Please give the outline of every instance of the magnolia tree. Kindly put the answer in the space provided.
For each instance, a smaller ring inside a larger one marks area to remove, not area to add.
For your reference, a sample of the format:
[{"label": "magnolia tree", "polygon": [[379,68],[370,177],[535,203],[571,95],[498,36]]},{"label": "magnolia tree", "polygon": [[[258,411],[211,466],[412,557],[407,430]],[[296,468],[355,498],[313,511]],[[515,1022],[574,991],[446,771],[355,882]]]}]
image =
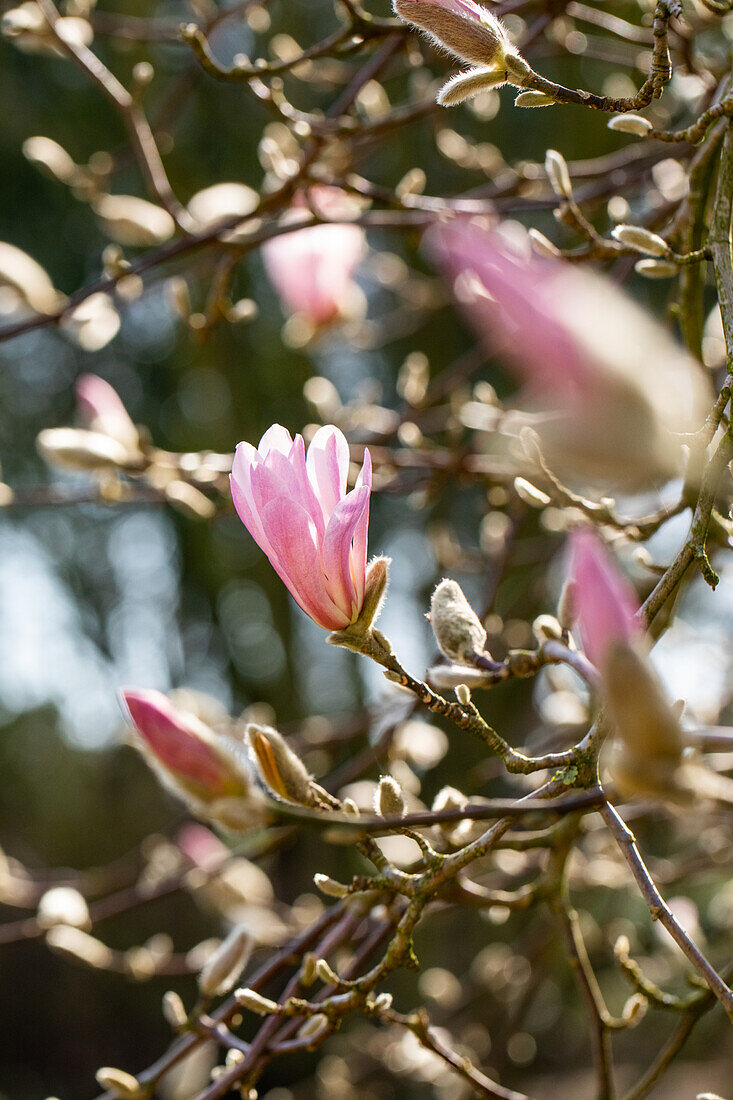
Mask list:
[{"label": "magnolia tree", "polygon": [[[222,452],[165,450],[99,374],[77,374],[75,423],[46,425],[37,446],[52,471],[47,485],[2,485],[8,511],[93,502],[114,510],[169,505],[188,525],[239,516],[238,545],[261,552],[312,628],[306,660],[317,667],[332,646],[345,648],[343,669],[376,669],[359,714],[320,716],[303,703],[297,728],[278,732],[277,707],[230,716],[216,699],[182,686],[165,695],[152,683],[119,685],[128,738],[193,820],[176,834],[175,858],[152,884],[145,858],[135,880],[24,868],[14,852],[3,873],[1,902],[24,909],[0,927],[3,943],[36,938],[74,965],[146,979],[193,975],[162,998],[172,1037],[152,1065],[101,1066],[96,1076],[105,1098],[271,1096],[595,1097],[708,1096],[730,1085],[731,961],[731,735],[723,725],[728,689],[679,700],[668,672],[677,645],[689,644],[695,607],[726,606],[726,549],[731,545],[730,357],[733,353],[733,142],[727,2],[608,6],[462,0],[335,0],[307,17],[313,40],[294,40],[292,1],[145,5],[134,15],[88,0],[33,0],[3,11],[4,54],[28,53],[28,73],[73,68],[80,104],[105,97],[127,132],[125,144],[77,160],[51,135],[27,135],[24,157],[77,199],[109,240],[91,278],[62,294],[45,268],[11,241],[0,244],[4,344],[51,327],[93,359],[114,340],[135,302],[165,285],[170,309],[193,342],[254,321],[269,291],[257,280],[252,298],[235,297],[241,265],[256,252],[282,308],[267,337],[310,366],[304,392],[315,422],[272,426]],[[260,187],[218,178],[193,194],[168,169],[183,103],[205,97],[216,82],[231,91],[242,143],[259,150]],[[434,548],[433,593],[415,624],[390,615],[389,571],[410,570],[409,549],[368,537],[370,516],[387,496],[405,501]],[[102,922],[175,892],[215,898],[220,937],[192,948],[165,935],[112,948]],[[349,357],[364,380],[379,349],[400,349],[395,396],[364,386],[346,398],[327,376],[325,355]],[[295,851],[321,898],[278,897],[277,853]],[[436,653],[428,670],[403,663],[405,637],[433,631]],[[490,138],[526,126],[536,159],[514,159]],[[512,599],[528,562],[536,575],[533,613],[511,618]],[[432,520],[471,492],[474,533]],[[430,338],[469,349],[443,363],[422,351],[436,310],[442,322]],[[582,133],[589,152],[576,160],[542,144],[542,123],[577,152]],[[696,1025],[705,1037],[694,1069],[675,1077]],[[253,52],[224,59],[235,30],[245,30]],[[708,669],[700,655],[687,658],[704,690]],[[411,166],[399,179],[389,174],[407,150]],[[169,75],[158,86],[158,51]]]}]

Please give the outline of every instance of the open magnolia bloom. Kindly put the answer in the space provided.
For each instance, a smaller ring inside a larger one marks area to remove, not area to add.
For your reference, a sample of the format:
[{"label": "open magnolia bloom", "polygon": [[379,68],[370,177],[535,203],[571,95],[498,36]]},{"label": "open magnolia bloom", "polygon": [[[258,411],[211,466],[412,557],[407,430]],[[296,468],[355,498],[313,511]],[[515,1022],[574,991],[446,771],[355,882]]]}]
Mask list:
[{"label": "open magnolia bloom", "polygon": [[127,689],[122,691],[121,697],[135,734],[134,743],[164,784],[188,805],[195,815],[232,831],[239,831],[262,824],[266,819],[263,797],[251,780],[245,746],[231,735],[213,731],[192,713],[178,708],[160,691]]},{"label": "open magnolia bloom", "polygon": [[337,188],[318,186],[308,192],[308,201],[298,194],[287,217],[295,225],[308,216],[309,204],[330,223],[301,228],[273,237],[262,246],[262,255],[265,268],[288,314],[297,314],[315,331],[358,314],[362,305],[362,294],[354,279],[355,271],[366,250],[366,240],[363,228],[357,225],[336,221],[341,216],[353,216],[354,210],[347,196]]},{"label": "open magnolia bloom", "polygon": [[356,622],[365,603],[367,539],[371,485],[371,461],[368,449],[354,489],[346,492],[350,448],[342,432],[332,425],[319,428],[306,451],[303,438],[297,434],[294,440],[283,426],[273,425],[263,436],[257,449],[245,441],[237,446],[231,477],[232,498],[240,518],[302,609],[320,626],[338,632]]},{"label": "open magnolia bloom", "polygon": [[426,33],[433,41],[473,67],[467,71],[452,78],[440,91],[437,98],[442,106],[454,106],[488,89],[507,82],[521,88],[530,83],[531,70],[510,40],[505,28],[492,12],[474,0],[394,0],[394,10],[402,19]]},{"label": "open magnolia bloom", "polygon": [[685,434],[700,429],[712,400],[711,389],[698,363],[656,322],[608,279],[564,261],[535,256],[522,230],[513,225],[511,234],[467,218],[457,218],[431,232],[431,247],[450,277],[456,295],[468,317],[491,351],[504,356],[523,384],[522,410],[531,414],[548,465],[569,483],[587,487],[635,491],[667,480],[683,472]]}]

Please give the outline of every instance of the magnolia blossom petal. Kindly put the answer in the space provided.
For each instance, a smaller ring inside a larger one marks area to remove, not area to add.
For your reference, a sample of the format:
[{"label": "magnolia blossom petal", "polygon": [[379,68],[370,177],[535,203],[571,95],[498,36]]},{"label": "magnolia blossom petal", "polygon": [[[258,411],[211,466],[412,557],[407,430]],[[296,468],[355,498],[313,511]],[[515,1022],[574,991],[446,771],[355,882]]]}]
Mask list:
[{"label": "magnolia blossom petal", "polygon": [[537,392],[562,392],[566,397],[580,392],[592,382],[592,372],[572,331],[564,323],[557,281],[566,269],[565,265],[532,254],[522,255],[511,249],[498,231],[481,230],[467,219],[461,218],[436,228],[430,238],[431,246],[452,277],[457,295],[469,318],[492,352],[499,343],[525,382]]},{"label": "magnolia blossom petal", "polygon": [[350,616],[336,605],[327,592],[325,577],[320,567],[321,553],[314,536],[313,522],[307,512],[295,500],[279,497],[266,504],[262,512],[263,524],[268,534],[275,558],[270,560],[304,611],[320,625],[331,630],[338,630],[349,624]]},{"label": "magnolia blossom petal", "polygon": [[254,503],[254,491],[252,487],[252,474],[261,464],[257,450],[248,442],[241,442],[236,448],[230,480],[233,502],[240,519],[249,531],[252,537],[265,554],[269,557],[271,552],[269,541],[262,525],[260,514]]},{"label": "magnolia blossom petal", "polygon": [[287,457],[294,442],[289,431],[279,424],[274,424],[264,433],[259,443],[257,450],[260,456],[264,459],[273,450]]},{"label": "magnolia blossom petal", "polygon": [[328,521],[328,515],[324,515],[324,510],[321,502],[308,476],[304,441],[301,435],[297,434],[288,457],[293,488],[293,495],[306,510],[316,526],[321,541],[325,532],[325,525]]},{"label": "magnolia blossom petal", "polygon": [[627,642],[640,635],[641,631],[635,616],[639,606],[635,591],[608,553],[598,537],[588,529],[577,529],[570,535],[569,546],[568,575],[574,583],[572,600],[577,618],[578,632],[586,655],[593,664],[600,668],[609,649],[617,642]]},{"label": "magnolia blossom petal", "polygon": [[369,503],[372,484],[372,463],[369,450],[365,448],[362,468],[357,478],[355,489],[359,490],[363,487],[367,489],[367,506],[357,522],[353,535],[352,564],[359,608],[363,602],[364,598],[366,571],[369,513]]},{"label": "magnolia blossom petal", "polygon": [[368,518],[369,492],[368,487],[362,487],[347,494],[336,506],[330,519],[323,542],[322,559],[330,593],[339,607],[351,606],[353,615],[360,603],[352,574],[352,541],[366,512]]},{"label": "magnolia blossom petal", "polygon": [[349,447],[346,438],[338,428],[329,425],[320,427],[309,444],[306,461],[307,470],[310,481],[321,503],[326,523],[337,503],[343,496],[346,490],[349,461]]}]

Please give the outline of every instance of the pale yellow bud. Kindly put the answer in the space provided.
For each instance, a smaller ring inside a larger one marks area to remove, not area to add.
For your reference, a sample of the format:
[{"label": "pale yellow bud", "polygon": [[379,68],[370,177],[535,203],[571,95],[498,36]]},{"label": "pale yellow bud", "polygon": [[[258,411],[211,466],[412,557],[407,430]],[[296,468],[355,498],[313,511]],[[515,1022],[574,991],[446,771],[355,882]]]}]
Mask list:
[{"label": "pale yellow bud", "polygon": [[65,925],[76,928],[89,929],[91,922],[87,903],[79,891],[72,887],[61,886],[52,888],[45,893],[40,900],[37,912],[37,922],[41,928],[48,929],[58,925]]},{"label": "pale yellow bud", "polygon": [[93,202],[93,208],[108,235],[121,244],[133,247],[143,247],[163,244],[171,238],[175,231],[175,223],[171,215],[163,208],[146,200],[134,196],[124,195],[104,195]]},{"label": "pale yellow bud", "polygon": [[254,990],[248,988],[236,990],[234,995],[237,1002],[240,1006],[262,1016],[275,1014],[279,1012],[280,1007],[277,1002],[262,996]]},{"label": "pale yellow bud", "polygon": [[634,993],[626,1002],[622,1011],[622,1017],[629,1027],[636,1027],[644,1017],[648,1008],[648,1002],[645,996],[640,993]]},{"label": "pale yellow bud", "polygon": [[103,1088],[111,1092],[121,1100],[136,1100],[143,1095],[143,1090],[137,1079],[131,1073],[112,1067],[102,1067],[97,1071],[96,1076],[97,1083]]},{"label": "pale yellow bud", "polygon": [[37,439],[37,446],[41,455],[52,464],[75,470],[106,470],[124,467],[128,464],[130,456],[126,447],[118,441],[109,436],[98,432],[69,428],[42,429]]},{"label": "pale yellow bud", "polygon": [[554,193],[559,197],[568,200],[572,198],[572,185],[567,163],[564,157],[556,150],[550,149],[546,151],[545,170]]},{"label": "pale yellow bud", "polygon": [[443,579],[435,589],[431,602],[430,621],[437,643],[444,654],[450,659],[458,663],[472,663],[479,655],[484,654],[487,636],[483,625],[471,607],[458,583],[449,579]]},{"label": "pale yellow bud", "polygon": [[183,1028],[187,1021],[187,1014],[182,999],[175,991],[169,990],[163,995],[162,1002],[162,1008],[163,1016],[174,1031]]},{"label": "pale yellow bud", "polygon": [[518,94],[513,102],[516,107],[527,108],[535,108],[544,107],[556,104],[556,99],[552,96],[536,90],[526,90]]},{"label": "pale yellow bud", "polygon": [[391,775],[382,775],[375,793],[374,804],[375,813],[381,816],[396,815],[403,816],[406,809],[404,797],[400,785]]},{"label": "pale yellow bud", "polygon": [[557,613],[557,617],[562,627],[567,630],[571,630],[574,625],[577,618],[576,595],[576,585],[575,581],[569,578],[563,585],[558,602]]},{"label": "pale yellow bud", "polygon": [[315,972],[317,977],[326,984],[337,986],[340,984],[340,979],[328,962],[323,958],[318,958],[315,963]]},{"label": "pale yellow bud", "polygon": [[634,266],[636,273],[645,278],[652,279],[663,279],[675,277],[680,273],[680,268],[674,261],[663,259],[653,259],[645,258],[636,262]]},{"label": "pale yellow bud", "polygon": [[468,706],[471,700],[471,694],[467,684],[459,684],[454,688],[456,697],[461,705]]},{"label": "pale yellow bud", "polygon": [[349,893],[349,887],[331,878],[327,875],[317,872],[314,876],[314,882],[317,888],[325,895],[336,898],[341,898],[345,896]]},{"label": "pale yellow bud", "polygon": [[64,925],[59,925],[50,929],[46,936],[46,941],[51,948],[84,963],[92,968],[105,970],[110,969],[115,960],[114,952],[99,940],[80,929]]},{"label": "pale yellow bud", "polygon": [[437,102],[444,107],[456,106],[463,102],[480,94],[487,89],[499,86],[506,82],[506,72],[492,67],[480,67],[459,74],[448,81],[440,90],[437,96]]},{"label": "pale yellow bud", "polygon": [[613,117],[607,124],[608,128],[613,131],[628,133],[642,137],[646,136],[653,128],[652,123],[647,119],[635,114],[621,114]]},{"label": "pale yellow bud", "polygon": [[534,251],[540,255],[550,258],[560,258],[562,254],[558,248],[543,234],[533,227],[528,230],[528,235],[532,243]]},{"label": "pale yellow bud", "polygon": [[328,1032],[331,1026],[328,1017],[323,1013],[318,1013],[305,1021],[298,1031],[298,1038],[308,1038],[314,1044]]},{"label": "pale yellow bud", "polygon": [[399,199],[407,195],[419,194],[423,194],[426,184],[426,176],[424,170],[418,167],[413,167],[406,173],[398,183],[395,189],[395,193]]},{"label": "pale yellow bud", "polygon": [[8,287],[13,291],[34,311],[45,314],[52,314],[58,309],[61,298],[44,268],[29,255],[19,248],[6,242],[0,242],[0,287]]},{"label": "pale yellow bud", "polygon": [[516,477],[514,480],[514,487],[515,491],[522,501],[532,507],[537,508],[543,508],[551,502],[550,496],[523,477]]},{"label": "pale yellow bud", "polygon": [[75,162],[65,149],[57,142],[50,138],[43,136],[34,136],[29,138],[23,143],[22,150],[24,155],[28,161],[49,177],[63,183],[69,183],[78,169]]},{"label": "pale yellow bud", "polygon": [[666,257],[670,251],[669,246],[663,238],[640,226],[622,224],[613,228],[612,235],[620,243],[639,252],[656,257]]},{"label": "pale yellow bud", "polygon": [[551,615],[547,614],[541,614],[534,619],[532,626],[533,634],[540,643],[551,640],[560,640],[562,637],[563,629],[558,619]]},{"label": "pale yellow bud", "polygon": [[278,796],[292,802],[307,805],[313,804],[314,800],[311,778],[303,763],[277,731],[271,728],[250,724],[246,731],[246,737],[250,747],[252,759],[265,785]]},{"label": "pale yellow bud", "polygon": [[248,962],[253,946],[253,941],[246,927],[240,925],[235,927],[208,960],[200,972],[198,982],[200,992],[205,997],[214,997],[227,992],[233,985]]}]

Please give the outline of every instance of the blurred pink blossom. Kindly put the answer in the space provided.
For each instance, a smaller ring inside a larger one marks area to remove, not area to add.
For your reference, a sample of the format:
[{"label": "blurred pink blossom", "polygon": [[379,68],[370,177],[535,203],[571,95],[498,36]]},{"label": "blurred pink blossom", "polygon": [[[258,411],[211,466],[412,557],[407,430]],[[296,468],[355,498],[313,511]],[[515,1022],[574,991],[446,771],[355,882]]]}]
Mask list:
[{"label": "blurred pink blossom", "polygon": [[197,822],[186,822],[177,833],[176,840],[179,848],[192,863],[204,870],[210,870],[220,865],[229,853],[229,849],[209,828]]},{"label": "blurred pink blossom", "polygon": [[329,630],[341,630],[356,620],[364,603],[371,472],[371,459],[367,449],[364,455],[364,464],[353,490],[346,492],[350,448],[342,432],[333,425],[318,429],[306,453],[303,438],[297,434],[294,441],[286,429],[276,424],[264,434],[257,449],[244,441],[237,446],[231,477],[232,496],[238,515],[303,610],[318,624]]},{"label": "blurred pink blossom", "polygon": [[262,254],[265,268],[287,312],[300,314],[317,329],[349,315],[359,294],[354,278],[354,273],[365,252],[365,232],[359,225],[337,223],[336,219],[346,214],[348,197],[337,188],[321,186],[310,189],[307,202],[302,195],[296,196],[290,215],[296,225],[311,206],[321,217],[328,218],[331,223],[296,229],[272,238],[263,245]]},{"label": "blurred pink blossom", "polygon": [[432,250],[450,277],[456,297],[491,352],[500,352],[509,362],[524,385],[524,394],[544,414],[539,429],[548,457],[571,475],[600,484],[616,483],[628,487],[679,474],[683,455],[680,436],[702,425],[710,397],[710,387],[694,358],[660,324],[609,280],[565,260],[533,255],[528,237],[518,225],[491,227],[463,216],[435,228],[429,237]]},{"label": "blurred pink blossom", "polygon": [[101,378],[93,374],[83,374],[77,380],[75,388],[78,414],[85,427],[114,438],[131,450],[137,450],[139,445],[139,434],[122,401],[112,386]]},{"label": "blurred pink blossom", "polygon": [[163,693],[152,690],[125,689],[121,694],[132,722],[152,762],[157,764],[167,778],[203,800],[241,795],[247,792],[248,782],[243,765],[227,748],[227,739],[218,736],[191,714],[177,710]]},{"label": "blurred pink blossom", "polygon": [[360,292],[352,277],[365,251],[365,236],[362,227],[336,222],[349,210],[343,203],[349,198],[336,187],[313,187],[308,192],[308,201],[301,195],[296,196],[290,216],[295,223],[305,217],[309,206],[332,223],[300,229],[274,237],[262,246],[262,255],[265,268],[287,313],[299,313],[317,329],[349,315]]},{"label": "blurred pink blossom", "polygon": [[639,606],[635,591],[595,533],[586,528],[577,528],[571,534],[568,541],[568,578],[573,585],[572,600],[579,636],[586,656],[600,670],[607,653],[617,642],[628,642],[642,635],[635,616]]}]

